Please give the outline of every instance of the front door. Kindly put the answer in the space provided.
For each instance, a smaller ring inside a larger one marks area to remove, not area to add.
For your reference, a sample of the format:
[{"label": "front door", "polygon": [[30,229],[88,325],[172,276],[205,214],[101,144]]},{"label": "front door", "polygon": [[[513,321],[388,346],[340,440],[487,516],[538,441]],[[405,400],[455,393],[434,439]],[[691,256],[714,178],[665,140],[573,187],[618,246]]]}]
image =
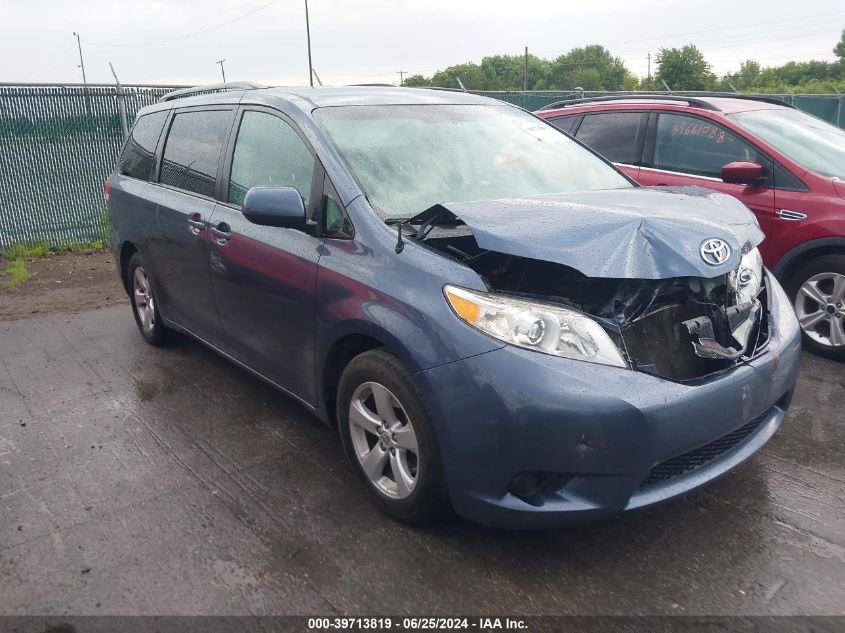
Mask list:
[{"label": "front door", "polygon": [[211,223],[209,260],[213,290],[225,336],[225,349],[237,359],[310,404],[316,404],[314,350],[317,266],[323,239],[298,230],[254,225],[241,214],[240,206],[248,189],[255,186],[287,186],[296,188],[303,198],[306,209],[310,209],[315,160],[308,146],[288,121],[272,110],[246,109],[241,114],[233,147],[228,179],[228,204],[220,204]]}]

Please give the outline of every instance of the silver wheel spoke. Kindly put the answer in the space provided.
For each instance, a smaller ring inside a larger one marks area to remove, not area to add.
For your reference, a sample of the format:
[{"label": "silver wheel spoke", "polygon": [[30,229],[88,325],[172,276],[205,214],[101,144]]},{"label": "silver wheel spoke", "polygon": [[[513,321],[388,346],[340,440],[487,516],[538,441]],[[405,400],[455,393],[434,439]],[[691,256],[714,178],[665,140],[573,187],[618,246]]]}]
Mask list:
[{"label": "silver wheel spoke", "polygon": [[408,424],[396,430],[393,434],[394,441],[399,448],[408,450],[415,454],[418,454],[417,438],[413,430]]},{"label": "silver wheel spoke", "polygon": [[809,281],[804,283],[800,290],[801,292],[821,306],[824,306],[827,302],[827,298],[818,290],[818,282]]},{"label": "silver wheel spoke", "polygon": [[397,491],[400,497],[406,497],[411,493],[414,485],[414,478],[407,469],[406,454],[402,451],[395,451],[390,458],[391,468],[397,488]]},{"label": "silver wheel spoke", "polygon": [[833,281],[832,301],[835,303],[845,303],[845,276],[838,274],[834,276]]},{"label": "silver wheel spoke", "polygon": [[350,422],[370,433],[374,435],[379,435],[380,420],[369,411],[360,400],[353,400],[350,409]]},{"label": "silver wheel spoke", "polygon": [[361,460],[362,468],[369,479],[374,482],[381,478],[385,464],[387,463],[390,453],[382,449],[377,443]]},{"label": "silver wheel spoke", "polygon": [[394,403],[392,394],[386,389],[379,385],[373,385],[372,392],[376,408],[379,418],[389,426],[393,426],[398,422],[394,408]]},{"label": "silver wheel spoke", "polygon": [[845,345],[845,320],[840,318],[841,319],[831,320],[830,325],[830,341],[833,346],[840,346]]},{"label": "silver wheel spoke", "polygon": [[824,321],[826,314],[824,311],[821,310],[799,317],[799,322],[802,328],[807,329],[811,329],[820,322]]}]

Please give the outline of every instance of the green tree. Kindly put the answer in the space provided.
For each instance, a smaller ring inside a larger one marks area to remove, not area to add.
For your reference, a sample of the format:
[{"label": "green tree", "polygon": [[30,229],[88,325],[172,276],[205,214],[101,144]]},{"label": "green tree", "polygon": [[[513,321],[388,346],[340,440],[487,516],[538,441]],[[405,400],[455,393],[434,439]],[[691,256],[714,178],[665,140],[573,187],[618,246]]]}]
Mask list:
[{"label": "green tree", "polygon": [[845,62],[845,30],[843,30],[840,40],[836,45],[833,50],[834,54],[841,60],[839,61]]},{"label": "green tree", "polygon": [[628,72],[621,59],[615,57],[601,45],[593,44],[580,48],[573,49],[554,60],[549,67],[545,83],[546,87],[550,89],[562,89],[569,90],[579,87],[585,90],[608,90],[612,91],[621,90],[628,76]]},{"label": "green tree", "polygon": [[[486,90],[523,90],[525,74],[525,57],[521,55],[495,55],[482,58],[481,69],[486,79]],[[544,78],[548,70],[549,62],[529,53],[528,60],[528,89],[534,89]]]},{"label": "green tree", "polygon": [[726,74],[721,83],[721,89],[725,90],[729,90],[733,87],[740,91],[753,89],[762,71],[760,63],[754,60],[747,60],[741,63],[739,72]]},{"label": "green tree", "polygon": [[715,87],[715,78],[710,66],[705,59],[702,53],[696,46],[690,44],[680,48],[660,48],[657,57],[657,71],[656,75],[657,83],[666,82],[672,90],[709,90]]},{"label": "green tree", "polygon": [[403,86],[414,87],[422,87],[431,86],[431,80],[427,78],[420,74],[414,74],[416,75],[411,75],[405,78],[403,82]]},{"label": "green tree", "polygon": [[485,90],[487,83],[484,73],[479,65],[468,61],[467,63],[451,66],[441,71],[436,72],[431,79],[431,86],[447,88],[460,88],[461,82],[467,90]]}]

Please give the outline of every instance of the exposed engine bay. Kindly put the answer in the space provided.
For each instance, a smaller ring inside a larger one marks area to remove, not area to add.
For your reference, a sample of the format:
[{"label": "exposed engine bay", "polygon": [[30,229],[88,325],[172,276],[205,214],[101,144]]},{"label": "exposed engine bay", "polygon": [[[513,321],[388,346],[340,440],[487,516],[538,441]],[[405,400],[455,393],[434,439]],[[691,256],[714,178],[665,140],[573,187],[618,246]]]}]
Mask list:
[{"label": "exposed engine bay", "polygon": [[712,278],[678,277],[663,279],[629,279],[588,277],[570,266],[480,248],[470,230],[464,225],[447,228],[430,228],[423,238],[426,244],[466,264],[481,276],[491,291],[533,301],[556,304],[589,316],[605,329],[632,369],[677,381],[692,380],[727,369],[757,354],[768,340],[767,298],[761,262],[756,272],[742,263],[737,269]]}]

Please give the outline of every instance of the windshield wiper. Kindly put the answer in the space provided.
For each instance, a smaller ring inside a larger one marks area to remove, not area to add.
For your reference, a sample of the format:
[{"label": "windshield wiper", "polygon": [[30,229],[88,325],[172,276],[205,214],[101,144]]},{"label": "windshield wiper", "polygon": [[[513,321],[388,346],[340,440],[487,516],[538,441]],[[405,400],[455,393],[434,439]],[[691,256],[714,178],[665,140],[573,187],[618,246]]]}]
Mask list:
[{"label": "windshield wiper", "polygon": [[418,214],[409,218],[390,218],[385,221],[388,225],[397,225],[398,233],[397,245],[395,250],[397,254],[403,251],[404,245],[402,229],[403,224],[411,226],[416,224],[420,225],[411,237],[418,241],[424,241],[432,229],[437,225],[450,224],[462,224],[463,222],[453,213],[440,204],[437,203]]}]

